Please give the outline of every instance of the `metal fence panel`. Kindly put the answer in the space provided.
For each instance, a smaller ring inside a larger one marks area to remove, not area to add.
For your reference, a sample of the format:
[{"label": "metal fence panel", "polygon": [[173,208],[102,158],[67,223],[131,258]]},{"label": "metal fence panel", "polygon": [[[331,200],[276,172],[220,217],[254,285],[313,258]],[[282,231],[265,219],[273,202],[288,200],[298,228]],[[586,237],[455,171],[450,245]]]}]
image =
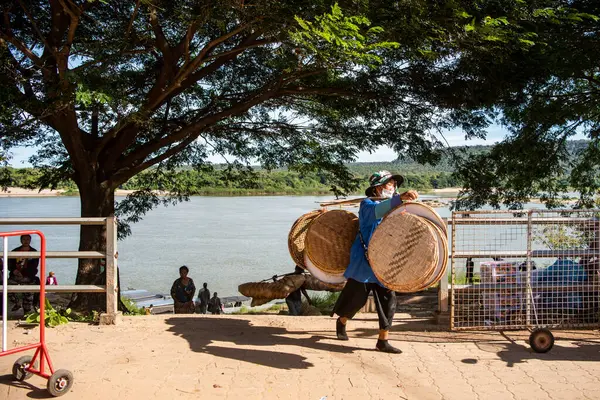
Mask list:
[{"label": "metal fence panel", "polygon": [[473,329],[504,330],[537,327],[582,327],[599,326],[599,305],[600,210],[530,210],[508,211],[491,211],[453,212],[452,219],[451,271],[452,275],[451,308],[451,329]]}]

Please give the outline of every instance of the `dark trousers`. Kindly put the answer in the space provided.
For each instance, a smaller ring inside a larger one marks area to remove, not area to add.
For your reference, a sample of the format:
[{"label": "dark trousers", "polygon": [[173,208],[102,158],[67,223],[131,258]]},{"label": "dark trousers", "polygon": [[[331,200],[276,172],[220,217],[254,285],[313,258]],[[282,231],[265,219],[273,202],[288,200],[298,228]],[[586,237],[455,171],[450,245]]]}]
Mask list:
[{"label": "dark trousers", "polygon": [[373,294],[379,321],[379,329],[388,331],[391,327],[396,307],[396,297],[395,292],[379,285],[375,283],[362,283],[352,279],[348,279],[334,307],[332,314],[351,319],[366,303],[370,292],[374,293]]},{"label": "dark trousers", "polygon": [[289,296],[285,300],[288,307],[289,315],[298,316],[302,314],[302,302],[295,299],[290,299]]},{"label": "dark trousers", "polygon": [[[16,305],[22,305],[25,313],[30,312],[34,306],[39,307],[39,292],[34,293],[22,293],[22,304],[17,293],[10,293],[8,297],[10,301]],[[20,279],[10,278],[8,280],[8,285],[40,285],[40,279],[36,276],[32,278],[25,277]]]}]

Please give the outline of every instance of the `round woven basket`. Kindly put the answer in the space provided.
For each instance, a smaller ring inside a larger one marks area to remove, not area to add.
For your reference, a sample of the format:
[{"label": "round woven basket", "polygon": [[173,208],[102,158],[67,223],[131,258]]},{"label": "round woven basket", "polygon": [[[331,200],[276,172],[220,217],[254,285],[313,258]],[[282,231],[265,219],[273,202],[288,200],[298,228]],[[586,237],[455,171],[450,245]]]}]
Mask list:
[{"label": "round woven basket", "polygon": [[321,270],[314,265],[308,256],[308,254],[305,254],[305,260],[304,264],[311,275],[320,281],[331,284],[336,285],[341,284],[345,284],[346,279],[343,274],[343,271],[335,274],[327,273]]},{"label": "round woven basket", "polygon": [[344,272],[349,264],[350,258],[350,250],[358,232],[358,219],[355,214],[344,210],[333,210],[320,214],[309,226],[305,240],[305,253],[315,267],[326,273],[337,275]]},{"label": "round woven basket", "polygon": [[437,238],[431,226],[420,217],[404,212],[386,216],[374,232],[368,247],[369,260],[374,273],[380,282],[389,289],[399,292],[415,292],[429,281],[435,271],[439,259]]},{"label": "round woven basket", "polygon": [[386,216],[392,215],[397,213],[406,211],[411,214],[426,218],[435,224],[441,229],[444,234],[447,234],[447,230],[446,225],[444,221],[436,211],[431,207],[425,204],[417,202],[403,202],[401,205],[395,208],[388,212]]},{"label": "round woven basket", "polygon": [[447,241],[446,236],[439,227],[430,221],[426,219],[423,220],[428,223],[433,230],[437,238],[438,252],[438,263],[436,267],[434,272],[431,277],[424,286],[420,288],[416,291],[424,290],[434,285],[438,282],[445,276],[447,271],[448,255],[448,245]]},{"label": "round woven basket", "polygon": [[323,210],[316,210],[305,214],[298,218],[293,224],[288,236],[288,246],[289,252],[295,264],[306,269],[304,262],[305,239],[308,228],[310,224],[313,220],[324,212]]}]

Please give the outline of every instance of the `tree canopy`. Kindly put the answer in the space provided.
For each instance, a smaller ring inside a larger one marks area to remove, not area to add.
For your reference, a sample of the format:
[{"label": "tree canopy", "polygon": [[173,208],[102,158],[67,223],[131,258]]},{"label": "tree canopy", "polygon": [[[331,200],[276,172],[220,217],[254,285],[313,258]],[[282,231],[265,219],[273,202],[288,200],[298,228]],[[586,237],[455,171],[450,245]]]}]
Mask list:
[{"label": "tree canopy", "polygon": [[[461,205],[520,200],[537,188],[550,192],[561,160],[561,143],[579,128],[590,133],[593,144],[581,167],[573,169],[572,182],[597,188],[597,177],[585,165],[598,165],[596,111],[598,6],[595,1],[525,0],[404,0],[276,1],[266,0],[15,0],[4,3],[0,31],[0,147],[3,153],[14,146],[35,145],[42,149],[31,160],[45,171],[38,183],[50,187],[70,176],[80,191],[82,216],[107,216],[115,211],[113,190],[152,166],[148,185],[160,178],[173,197],[159,200],[147,190],[118,206],[121,213],[131,216],[161,201],[184,199],[187,188],[168,177],[183,164],[202,170],[212,167],[206,160],[209,154],[222,154],[231,160],[230,179],[253,179],[249,163],[257,162],[267,169],[285,166],[299,172],[318,171],[328,176],[336,193],[352,190],[358,184],[343,163],[354,160],[358,152],[386,145],[421,162],[436,162],[444,145],[443,130],[460,127],[467,137],[485,137],[485,128],[500,115],[513,136],[489,155],[458,160],[470,196]],[[101,234],[84,226],[79,249],[84,250],[101,247]],[[93,269],[80,266],[78,279]]]}]

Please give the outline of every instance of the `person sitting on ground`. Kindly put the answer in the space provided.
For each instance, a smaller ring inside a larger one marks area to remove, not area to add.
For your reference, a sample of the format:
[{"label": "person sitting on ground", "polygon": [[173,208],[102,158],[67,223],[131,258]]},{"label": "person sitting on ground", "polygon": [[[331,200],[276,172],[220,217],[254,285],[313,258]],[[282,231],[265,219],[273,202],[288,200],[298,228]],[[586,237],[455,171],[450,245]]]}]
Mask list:
[{"label": "person sitting on ground", "polygon": [[207,309],[210,299],[210,292],[208,288],[207,287],[207,283],[203,283],[203,287],[199,290],[198,296],[198,300],[200,304],[199,308],[199,312],[202,314],[206,314],[207,313]]},{"label": "person sitting on ground", "polygon": [[209,303],[209,311],[213,314],[221,314],[223,311],[223,307],[220,299],[217,292],[214,292],[214,294]]},{"label": "person sitting on ground", "polygon": [[58,285],[57,278],[55,277],[55,273],[52,271],[50,271],[48,276],[46,279],[46,285]]},{"label": "person sitting on ground", "polygon": [[[310,306],[311,301],[306,290],[302,286],[296,290],[288,295],[285,300],[288,307],[288,311],[289,315],[298,316],[302,314],[302,293],[305,296]],[[304,269],[296,264],[294,274],[304,274]]]},{"label": "person sitting on ground", "polygon": [[174,302],[174,314],[191,314],[195,312],[193,300],[196,289],[193,280],[188,277],[189,270],[187,266],[183,265],[179,269],[180,278],[176,279],[173,284],[170,292]]},{"label": "person sitting on ground", "polygon": [[[9,273],[8,280],[8,284],[17,285],[39,285],[41,280],[37,276],[38,272],[39,258],[14,258],[8,260],[8,267]],[[22,302],[24,313],[30,312],[33,306],[39,307],[39,293],[23,293]],[[30,245],[32,240],[31,235],[27,234],[20,237],[21,246],[13,249],[12,252],[36,252],[37,250]],[[17,295],[13,292],[9,297],[14,304],[12,311],[16,311],[21,308],[21,304]]]},{"label": "person sitting on ground", "polygon": [[[418,196],[417,192],[411,190],[398,195],[395,190],[405,181],[401,175],[393,175],[387,171],[377,171],[369,179],[370,185],[366,192],[367,198],[361,202],[359,210],[359,231],[351,249],[350,262],[344,274],[347,281],[335,305],[331,315],[336,314],[340,317],[336,320],[336,335],[339,340],[348,340],[346,329],[347,321],[352,318],[366,303],[370,292],[374,295],[379,322],[379,335],[376,346],[377,350],[384,352],[397,354],[403,352],[388,343],[388,337],[396,307],[396,296],[394,291],[384,287],[376,277],[367,258],[367,248],[373,233],[387,212],[406,201],[416,200]],[[384,198],[386,200],[371,199],[371,197]]]}]

